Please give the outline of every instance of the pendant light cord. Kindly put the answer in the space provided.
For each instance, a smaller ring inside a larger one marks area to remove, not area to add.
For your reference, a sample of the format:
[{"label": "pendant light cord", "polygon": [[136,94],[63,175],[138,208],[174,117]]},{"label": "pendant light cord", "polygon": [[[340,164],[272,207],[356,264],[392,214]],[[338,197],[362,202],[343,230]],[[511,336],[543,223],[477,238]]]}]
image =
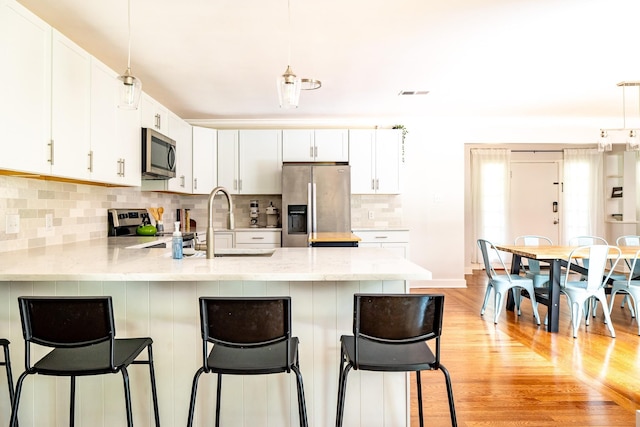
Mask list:
[{"label": "pendant light cord", "polygon": [[290,4],[290,0],[286,0],[288,1],[288,53],[288,60],[287,65],[290,66],[291,62],[291,17]]},{"label": "pendant light cord", "polygon": [[128,53],[127,66],[127,70],[130,70],[131,47],[131,27],[130,6],[130,0],[128,0]]}]

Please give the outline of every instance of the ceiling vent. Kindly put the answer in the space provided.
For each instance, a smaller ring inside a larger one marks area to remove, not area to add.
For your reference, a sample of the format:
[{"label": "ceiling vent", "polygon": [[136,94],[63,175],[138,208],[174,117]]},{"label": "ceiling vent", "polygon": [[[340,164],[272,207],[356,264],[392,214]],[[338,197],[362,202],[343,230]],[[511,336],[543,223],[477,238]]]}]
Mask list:
[{"label": "ceiling vent", "polygon": [[427,90],[401,90],[398,94],[398,96],[413,96],[422,95],[426,95],[430,92]]}]

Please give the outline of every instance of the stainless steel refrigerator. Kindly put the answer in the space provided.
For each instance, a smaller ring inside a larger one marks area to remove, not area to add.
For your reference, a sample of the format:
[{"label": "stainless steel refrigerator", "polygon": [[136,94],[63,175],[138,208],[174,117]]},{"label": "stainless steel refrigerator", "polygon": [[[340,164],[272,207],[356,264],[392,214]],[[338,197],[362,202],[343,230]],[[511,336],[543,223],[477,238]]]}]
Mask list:
[{"label": "stainless steel refrigerator", "polygon": [[308,235],[312,232],[351,232],[351,184],[350,167],[346,165],[339,165],[284,163],[282,174],[282,209],[281,213],[283,221],[282,247],[301,247],[308,246]]}]

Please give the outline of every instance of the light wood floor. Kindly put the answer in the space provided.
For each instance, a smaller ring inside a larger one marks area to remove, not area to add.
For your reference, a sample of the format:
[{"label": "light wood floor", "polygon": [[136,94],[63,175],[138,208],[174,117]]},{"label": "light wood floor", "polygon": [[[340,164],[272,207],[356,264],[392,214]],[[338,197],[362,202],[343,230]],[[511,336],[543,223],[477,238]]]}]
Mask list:
[{"label": "light wood floor", "polygon": [[[591,320],[590,326],[582,325],[577,338],[573,338],[565,296],[561,298],[559,334],[548,334],[544,325],[536,326],[529,299],[523,300],[521,317],[503,309],[498,325],[493,324],[493,303],[489,304],[484,317],[479,315],[486,284],[484,271],[475,271],[473,275],[466,276],[468,288],[447,290],[415,289],[416,293],[441,293],[445,295],[445,308],[441,360],[451,374],[458,421],[460,427],[545,426],[635,426],[635,410],[640,408],[640,340],[637,321],[631,317],[628,310],[620,308],[620,296],[615,303],[612,318],[617,337],[611,338],[600,316]],[[425,425],[433,427],[450,426],[443,376],[439,371],[423,374],[423,398],[430,400],[425,403]],[[415,383],[412,377],[412,426],[418,426]],[[539,305],[541,320],[546,314],[546,306]]]}]

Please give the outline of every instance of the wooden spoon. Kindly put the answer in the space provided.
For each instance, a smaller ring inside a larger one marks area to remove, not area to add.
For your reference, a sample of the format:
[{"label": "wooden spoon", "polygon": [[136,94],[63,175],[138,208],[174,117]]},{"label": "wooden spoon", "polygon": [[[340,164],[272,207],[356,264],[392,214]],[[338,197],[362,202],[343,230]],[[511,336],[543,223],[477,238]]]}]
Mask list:
[{"label": "wooden spoon", "polygon": [[158,222],[158,212],[156,208],[150,207],[148,210],[156,222],[157,220]]},{"label": "wooden spoon", "polygon": [[157,210],[158,215],[159,217],[159,221],[163,222],[162,221],[162,217],[164,212],[164,208],[163,207],[159,207]]}]

